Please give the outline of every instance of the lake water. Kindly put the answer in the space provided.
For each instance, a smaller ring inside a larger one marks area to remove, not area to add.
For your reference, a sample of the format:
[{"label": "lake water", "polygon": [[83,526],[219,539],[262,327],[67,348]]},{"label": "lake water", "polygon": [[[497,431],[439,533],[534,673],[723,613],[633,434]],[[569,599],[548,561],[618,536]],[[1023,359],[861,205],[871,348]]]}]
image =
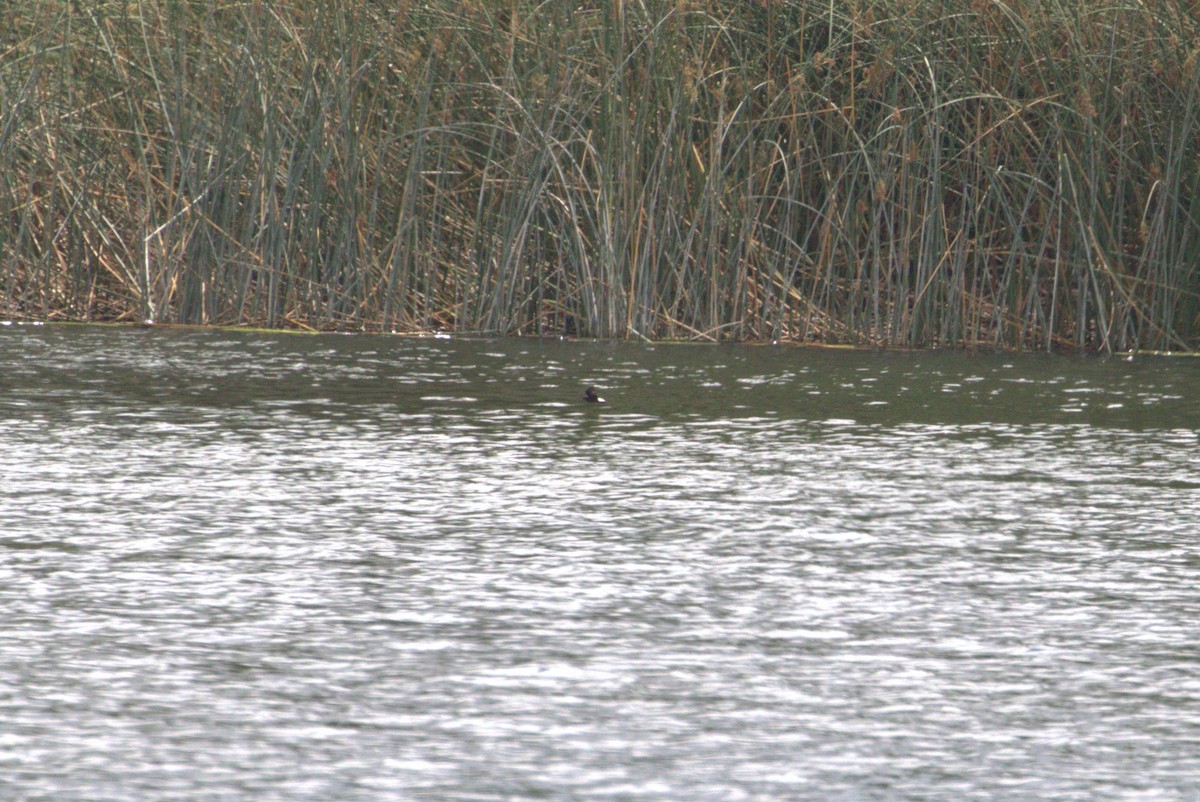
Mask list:
[{"label": "lake water", "polygon": [[[1174,800],[1200,797],[1200,360],[862,352],[763,347],[326,336],[12,325],[0,331],[0,799],[33,802],[137,800]],[[593,382],[610,403],[589,406],[578,397]]]}]

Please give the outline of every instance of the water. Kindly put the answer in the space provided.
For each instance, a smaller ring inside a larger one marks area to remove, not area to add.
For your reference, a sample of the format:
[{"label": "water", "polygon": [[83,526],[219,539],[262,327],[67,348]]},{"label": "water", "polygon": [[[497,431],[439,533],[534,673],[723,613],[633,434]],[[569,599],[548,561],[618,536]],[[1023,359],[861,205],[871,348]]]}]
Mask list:
[{"label": "water", "polygon": [[[241,334],[225,332],[13,326],[0,329],[0,800],[131,800],[1167,800],[1200,798],[1200,410],[1200,363],[1189,359],[1109,359],[724,347]],[[590,382],[611,402],[601,407],[577,400]]]}]

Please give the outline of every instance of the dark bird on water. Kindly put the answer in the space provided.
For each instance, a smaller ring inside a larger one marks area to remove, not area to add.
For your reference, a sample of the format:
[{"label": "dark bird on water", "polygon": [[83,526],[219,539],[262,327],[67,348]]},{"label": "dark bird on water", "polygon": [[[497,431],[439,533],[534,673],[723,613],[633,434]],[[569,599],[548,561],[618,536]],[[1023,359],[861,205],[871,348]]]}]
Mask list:
[{"label": "dark bird on water", "polygon": [[588,386],[582,398],[584,401],[592,403],[599,403],[601,404],[606,403],[603,398],[599,397],[594,386]]}]

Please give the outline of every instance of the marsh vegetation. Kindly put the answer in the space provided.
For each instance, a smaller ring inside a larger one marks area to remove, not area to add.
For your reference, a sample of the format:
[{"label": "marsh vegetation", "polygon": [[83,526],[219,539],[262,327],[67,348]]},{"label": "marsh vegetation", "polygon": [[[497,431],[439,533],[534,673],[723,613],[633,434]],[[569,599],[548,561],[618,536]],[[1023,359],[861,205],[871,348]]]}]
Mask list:
[{"label": "marsh vegetation", "polygon": [[1193,349],[1200,343],[1200,130],[1200,26],[1193,6],[1173,0],[976,0],[972,2],[671,0],[346,2],[181,0],[12,0],[0,38],[0,314],[12,317],[130,320],[357,330],[444,330],[621,337],[824,341],[875,345]]}]

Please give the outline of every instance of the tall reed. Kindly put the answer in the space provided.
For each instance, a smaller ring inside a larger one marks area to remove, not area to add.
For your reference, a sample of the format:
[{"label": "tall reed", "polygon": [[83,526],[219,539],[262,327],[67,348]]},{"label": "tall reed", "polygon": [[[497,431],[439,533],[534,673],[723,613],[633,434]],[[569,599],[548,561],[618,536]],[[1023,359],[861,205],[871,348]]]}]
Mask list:
[{"label": "tall reed", "polygon": [[309,327],[318,329],[573,332],[593,336],[846,342],[871,345],[1193,349],[1200,343],[1200,186],[1200,26],[1192,5],[1174,0],[1031,0],[909,3],[900,0],[737,2],[733,0],[531,0],[320,3],[12,0],[0,47],[0,311],[11,316]]}]

